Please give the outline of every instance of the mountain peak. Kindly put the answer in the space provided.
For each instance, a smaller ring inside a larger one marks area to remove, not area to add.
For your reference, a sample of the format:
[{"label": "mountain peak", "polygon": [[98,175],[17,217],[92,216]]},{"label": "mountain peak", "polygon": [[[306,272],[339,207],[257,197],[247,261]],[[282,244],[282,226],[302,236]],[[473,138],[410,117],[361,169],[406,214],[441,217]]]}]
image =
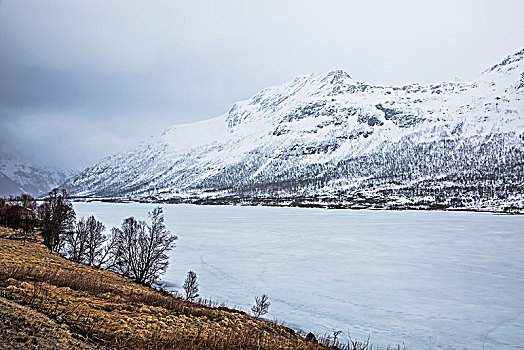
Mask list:
[{"label": "mountain peak", "polygon": [[337,69],[335,70],[329,71],[322,80],[322,82],[328,82],[332,84],[334,84],[342,82],[346,80],[352,80],[352,77],[345,71],[341,69]]},{"label": "mountain peak", "polygon": [[504,59],[502,61],[487,69],[484,73],[493,71],[498,70],[503,67],[506,66],[512,65],[517,62],[522,61],[524,58],[524,47],[523,49],[513,54],[509,55]]},{"label": "mountain peak", "polygon": [[[234,203],[246,201],[253,203],[337,203],[343,207],[385,207],[486,208],[499,211],[505,206],[524,208],[521,167],[523,157],[524,121],[524,101],[514,88],[516,74],[520,80],[522,51],[510,56],[495,67],[493,72],[470,84],[445,83],[437,85],[384,86],[355,82],[348,73],[340,69],[304,76],[261,91],[248,100],[237,102],[229,112],[213,119],[174,127],[158,141],[145,144],[122,156],[94,165],[64,186],[74,195],[179,201],[199,203]],[[493,178],[501,179],[503,185],[494,188]],[[463,192],[461,199],[450,196]]]}]

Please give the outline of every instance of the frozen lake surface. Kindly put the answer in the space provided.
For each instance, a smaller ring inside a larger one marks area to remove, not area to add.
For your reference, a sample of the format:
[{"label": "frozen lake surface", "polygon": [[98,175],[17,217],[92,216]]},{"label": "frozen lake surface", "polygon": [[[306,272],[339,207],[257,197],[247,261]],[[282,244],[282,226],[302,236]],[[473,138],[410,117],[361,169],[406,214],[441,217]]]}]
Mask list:
[{"label": "frozen lake surface", "polygon": [[[370,335],[373,345],[404,344],[409,349],[524,349],[524,216],[512,216],[483,213],[450,212],[341,210],[220,206],[163,205],[167,227],[178,236],[177,246],[171,253],[170,266],[163,279],[179,291],[189,269],[197,273],[202,296],[248,311],[256,295],[269,294],[271,303],[268,319],[276,319],[289,326],[320,334],[331,333],[335,330],[350,331],[353,338],[363,339]],[[119,226],[123,218],[131,216],[147,220],[147,212],[155,208],[153,204],[74,203],[78,217],[94,215],[108,227]]]}]

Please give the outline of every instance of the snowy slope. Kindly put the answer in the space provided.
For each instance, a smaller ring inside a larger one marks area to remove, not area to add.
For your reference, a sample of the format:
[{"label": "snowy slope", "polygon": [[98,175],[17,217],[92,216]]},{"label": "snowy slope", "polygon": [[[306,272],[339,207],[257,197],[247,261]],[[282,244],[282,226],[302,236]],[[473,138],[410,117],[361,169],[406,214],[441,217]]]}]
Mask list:
[{"label": "snowy slope", "polygon": [[0,196],[20,195],[22,193],[26,193],[36,197],[46,194],[52,189],[60,186],[69,178],[77,173],[68,169],[62,169],[47,167],[37,164],[24,161],[12,156],[2,155],[0,158]]},{"label": "snowy slope", "polygon": [[125,153],[111,156],[88,168],[67,183],[66,187],[78,196],[118,197],[122,198],[206,202],[241,202],[302,205],[315,204],[354,207],[441,207],[502,209],[508,206],[523,208],[524,76],[524,49],[483,72],[474,81],[426,85],[385,86],[355,81],[345,72],[340,70],[300,77],[283,84],[265,89],[250,99],[234,104],[229,112],[216,118],[192,124],[176,125]]}]

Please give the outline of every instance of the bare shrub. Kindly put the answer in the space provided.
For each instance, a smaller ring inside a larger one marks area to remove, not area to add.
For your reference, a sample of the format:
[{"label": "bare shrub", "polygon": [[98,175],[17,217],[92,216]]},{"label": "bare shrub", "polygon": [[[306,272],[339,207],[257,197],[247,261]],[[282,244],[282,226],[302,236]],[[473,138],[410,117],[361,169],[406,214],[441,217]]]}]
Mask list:
[{"label": "bare shrub", "polygon": [[263,295],[259,297],[255,297],[255,304],[251,309],[252,313],[255,318],[258,318],[263,315],[267,314],[270,304],[269,297],[265,294],[263,294]]},{"label": "bare shrub", "polygon": [[198,291],[198,287],[197,276],[195,272],[191,271],[189,271],[186,278],[184,282],[183,288],[184,288],[186,299],[193,301],[197,298],[199,297]]}]

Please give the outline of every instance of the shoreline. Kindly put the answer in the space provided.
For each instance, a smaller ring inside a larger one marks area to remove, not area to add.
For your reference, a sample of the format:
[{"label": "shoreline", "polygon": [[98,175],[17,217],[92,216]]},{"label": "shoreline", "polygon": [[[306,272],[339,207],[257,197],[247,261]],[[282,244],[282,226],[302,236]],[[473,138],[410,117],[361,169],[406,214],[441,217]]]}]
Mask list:
[{"label": "shoreline", "polygon": [[367,202],[362,202],[357,204],[351,203],[321,202],[303,202],[295,199],[287,198],[259,198],[247,200],[236,197],[226,197],[206,199],[193,197],[189,198],[175,198],[169,199],[147,198],[140,199],[109,197],[89,197],[71,196],[72,202],[94,202],[117,203],[144,203],[167,204],[188,204],[204,206],[242,206],[255,207],[310,208],[334,210],[366,210],[389,211],[420,211],[443,212],[459,212],[486,213],[508,215],[524,215],[524,209],[516,208],[502,208],[498,209],[488,208],[484,209],[449,207],[442,205],[435,204],[431,205],[419,204],[413,204],[405,205]]}]

